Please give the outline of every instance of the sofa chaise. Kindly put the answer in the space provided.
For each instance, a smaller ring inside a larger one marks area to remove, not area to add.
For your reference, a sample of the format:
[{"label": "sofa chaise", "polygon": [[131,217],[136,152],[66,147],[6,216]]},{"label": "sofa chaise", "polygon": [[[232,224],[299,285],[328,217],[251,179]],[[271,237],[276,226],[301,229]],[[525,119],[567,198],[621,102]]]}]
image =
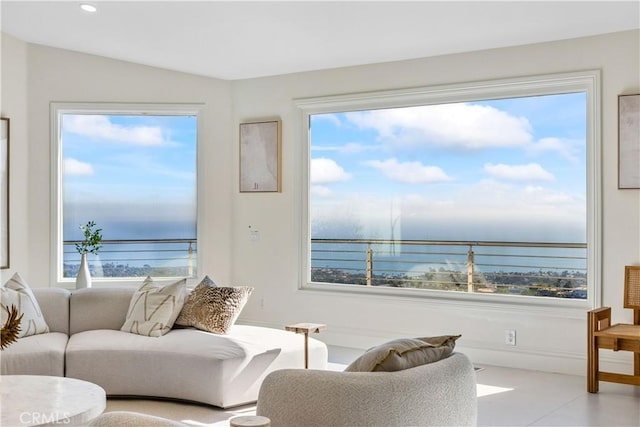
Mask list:
[{"label": "sofa chaise", "polygon": [[[287,368],[304,368],[304,344],[300,336],[283,330],[245,325],[233,325],[227,334],[216,334],[192,328],[173,327],[165,336],[149,337],[121,331],[132,296],[136,290],[132,288],[94,288],[72,291],[56,288],[31,288],[49,328],[49,332],[21,338],[1,352],[2,374],[20,374],[64,376],[81,379],[100,385],[111,396],[141,396],[178,399],[199,402],[225,408],[255,402],[263,379],[272,371]],[[312,368],[327,369],[327,346],[316,339],[309,339],[309,363]]]}]

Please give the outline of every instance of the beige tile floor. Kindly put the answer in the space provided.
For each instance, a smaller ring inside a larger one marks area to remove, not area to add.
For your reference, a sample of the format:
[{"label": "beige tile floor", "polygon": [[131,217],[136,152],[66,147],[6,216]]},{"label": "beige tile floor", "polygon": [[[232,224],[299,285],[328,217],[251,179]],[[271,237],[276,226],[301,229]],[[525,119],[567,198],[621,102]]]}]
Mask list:
[{"label": "beige tile floor", "polygon": [[[590,394],[586,392],[586,379],[582,376],[563,375],[491,366],[485,366],[477,373],[478,387],[478,426],[605,426],[609,427],[628,426],[640,427],[640,387],[607,383],[601,382],[599,394]],[[211,427],[227,427],[229,418],[240,415],[255,415],[255,405],[223,410],[208,406],[180,403],[169,401],[110,399],[107,405],[107,411],[121,410],[145,413],[181,421],[190,426]]]}]

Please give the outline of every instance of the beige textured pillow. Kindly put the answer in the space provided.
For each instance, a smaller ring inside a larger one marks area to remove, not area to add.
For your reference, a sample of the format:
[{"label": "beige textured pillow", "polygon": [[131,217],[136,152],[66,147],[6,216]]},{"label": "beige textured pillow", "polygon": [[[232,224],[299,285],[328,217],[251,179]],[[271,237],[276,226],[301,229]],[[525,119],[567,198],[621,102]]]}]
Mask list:
[{"label": "beige textured pillow", "polygon": [[201,298],[196,297],[203,292],[203,288],[212,288],[217,287],[216,283],[207,275],[205,275],[201,282],[189,293],[182,309],[174,325],[189,327],[194,323],[195,319],[196,306],[199,302]]},{"label": "beige textured pillow", "polygon": [[225,334],[235,322],[252,292],[254,288],[250,287],[216,287],[211,280],[209,284],[203,280],[190,294],[181,313],[176,322],[177,325],[186,326],[192,326],[198,329],[218,334]]},{"label": "beige textured pillow", "polygon": [[133,294],[125,322],[122,327],[122,331],[153,337],[159,337],[169,332],[172,327],[182,308],[186,297],[186,278],[168,285],[154,283],[151,277],[147,277],[140,288]]},{"label": "beige textured pillow", "polygon": [[1,324],[4,325],[7,319],[8,315],[6,308],[10,308],[12,304],[17,307],[19,315],[23,314],[21,321],[21,329],[19,333],[18,338],[49,332],[49,328],[43,316],[37,301],[27,283],[17,272],[1,287],[0,303],[1,307]]},{"label": "beige textured pillow", "polygon": [[389,372],[402,370],[430,363],[436,362],[449,356],[455,347],[455,341],[462,335],[451,336],[446,336],[415,338],[406,338],[394,340],[370,349],[348,366],[344,372],[365,372],[384,371]]}]

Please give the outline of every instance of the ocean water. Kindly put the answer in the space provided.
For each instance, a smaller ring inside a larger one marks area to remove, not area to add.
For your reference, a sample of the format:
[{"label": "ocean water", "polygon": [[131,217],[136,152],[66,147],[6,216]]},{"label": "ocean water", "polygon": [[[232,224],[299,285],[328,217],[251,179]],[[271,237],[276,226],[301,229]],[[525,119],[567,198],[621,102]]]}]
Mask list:
[{"label": "ocean water", "polygon": [[[472,246],[474,271],[478,273],[494,273],[498,272],[521,273],[536,271],[548,271],[559,274],[565,271],[575,273],[586,273],[586,247],[579,248],[565,247],[489,246]],[[397,243],[395,244],[377,244],[371,245],[374,274],[418,276],[426,272],[440,270],[466,272],[468,267],[469,245],[459,245],[407,244]],[[354,274],[367,272],[367,250],[370,246],[365,243],[323,243],[312,243],[312,268],[338,269],[348,271]]]},{"label": "ocean water", "polygon": [[[311,265],[313,269],[333,269],[346,271],[353,274],[365,274],[367,267],[367,249],[372,248],[373,274],[381,275],[417,277],[425,273],[436,271],[451,271],[466,273],[468,268],[469,245],[449,245],[389,243],[368,245],[364,243],[329,243],[314,241],[311,246]],[[175,271],[177,275],[187,274],[196,270],[197,248],[195,241],[179,241],[175,242],[149,242],[104,244],[98,255],[89,254],[88,258],[92,274],[97,277],[110,275],[121,276],[127,271],[143,274],[147,271]],[[586,247],[578,248],[506,246],[472,246],[474,273],[496,273],[501,272],[522,274],[542,271],[560,275],[564,272],[571,274],[586,274]],[[80,256],[72,243],[64,246],[65,277],[75,277],[80,261]]]},{"label": "ocean water", "polygon": [[[114,277],[152,275],[161,275],[165,273],[173,275],[189,275],[197,270],[197,247],[195,240],[190,242],[180,241],[141,242],[133,243],[105,243],[96,255],[88,254],[88,261],[92,276],[97,277]],[[65,244],[64,249],[64,277],[75,277],[80,261],[80,255],[73,244]]]}]

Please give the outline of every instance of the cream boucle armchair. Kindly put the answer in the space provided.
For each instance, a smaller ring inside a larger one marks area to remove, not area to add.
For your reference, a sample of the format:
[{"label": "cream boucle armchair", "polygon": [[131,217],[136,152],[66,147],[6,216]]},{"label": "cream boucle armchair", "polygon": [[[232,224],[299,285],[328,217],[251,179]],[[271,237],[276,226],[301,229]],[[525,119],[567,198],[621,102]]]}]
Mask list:
[{"label": "cream boucle armchair", "polygon": [[343,372],[312,370],[296,370],[288,369],[271,372],[265,379],[260,389],[256,414],[270,418],[274,427],[379,426],[476,426],[477,416],[476,377],[472,364],[463,353],[454,353],[449,357],[434,363],[394,372]]}]

